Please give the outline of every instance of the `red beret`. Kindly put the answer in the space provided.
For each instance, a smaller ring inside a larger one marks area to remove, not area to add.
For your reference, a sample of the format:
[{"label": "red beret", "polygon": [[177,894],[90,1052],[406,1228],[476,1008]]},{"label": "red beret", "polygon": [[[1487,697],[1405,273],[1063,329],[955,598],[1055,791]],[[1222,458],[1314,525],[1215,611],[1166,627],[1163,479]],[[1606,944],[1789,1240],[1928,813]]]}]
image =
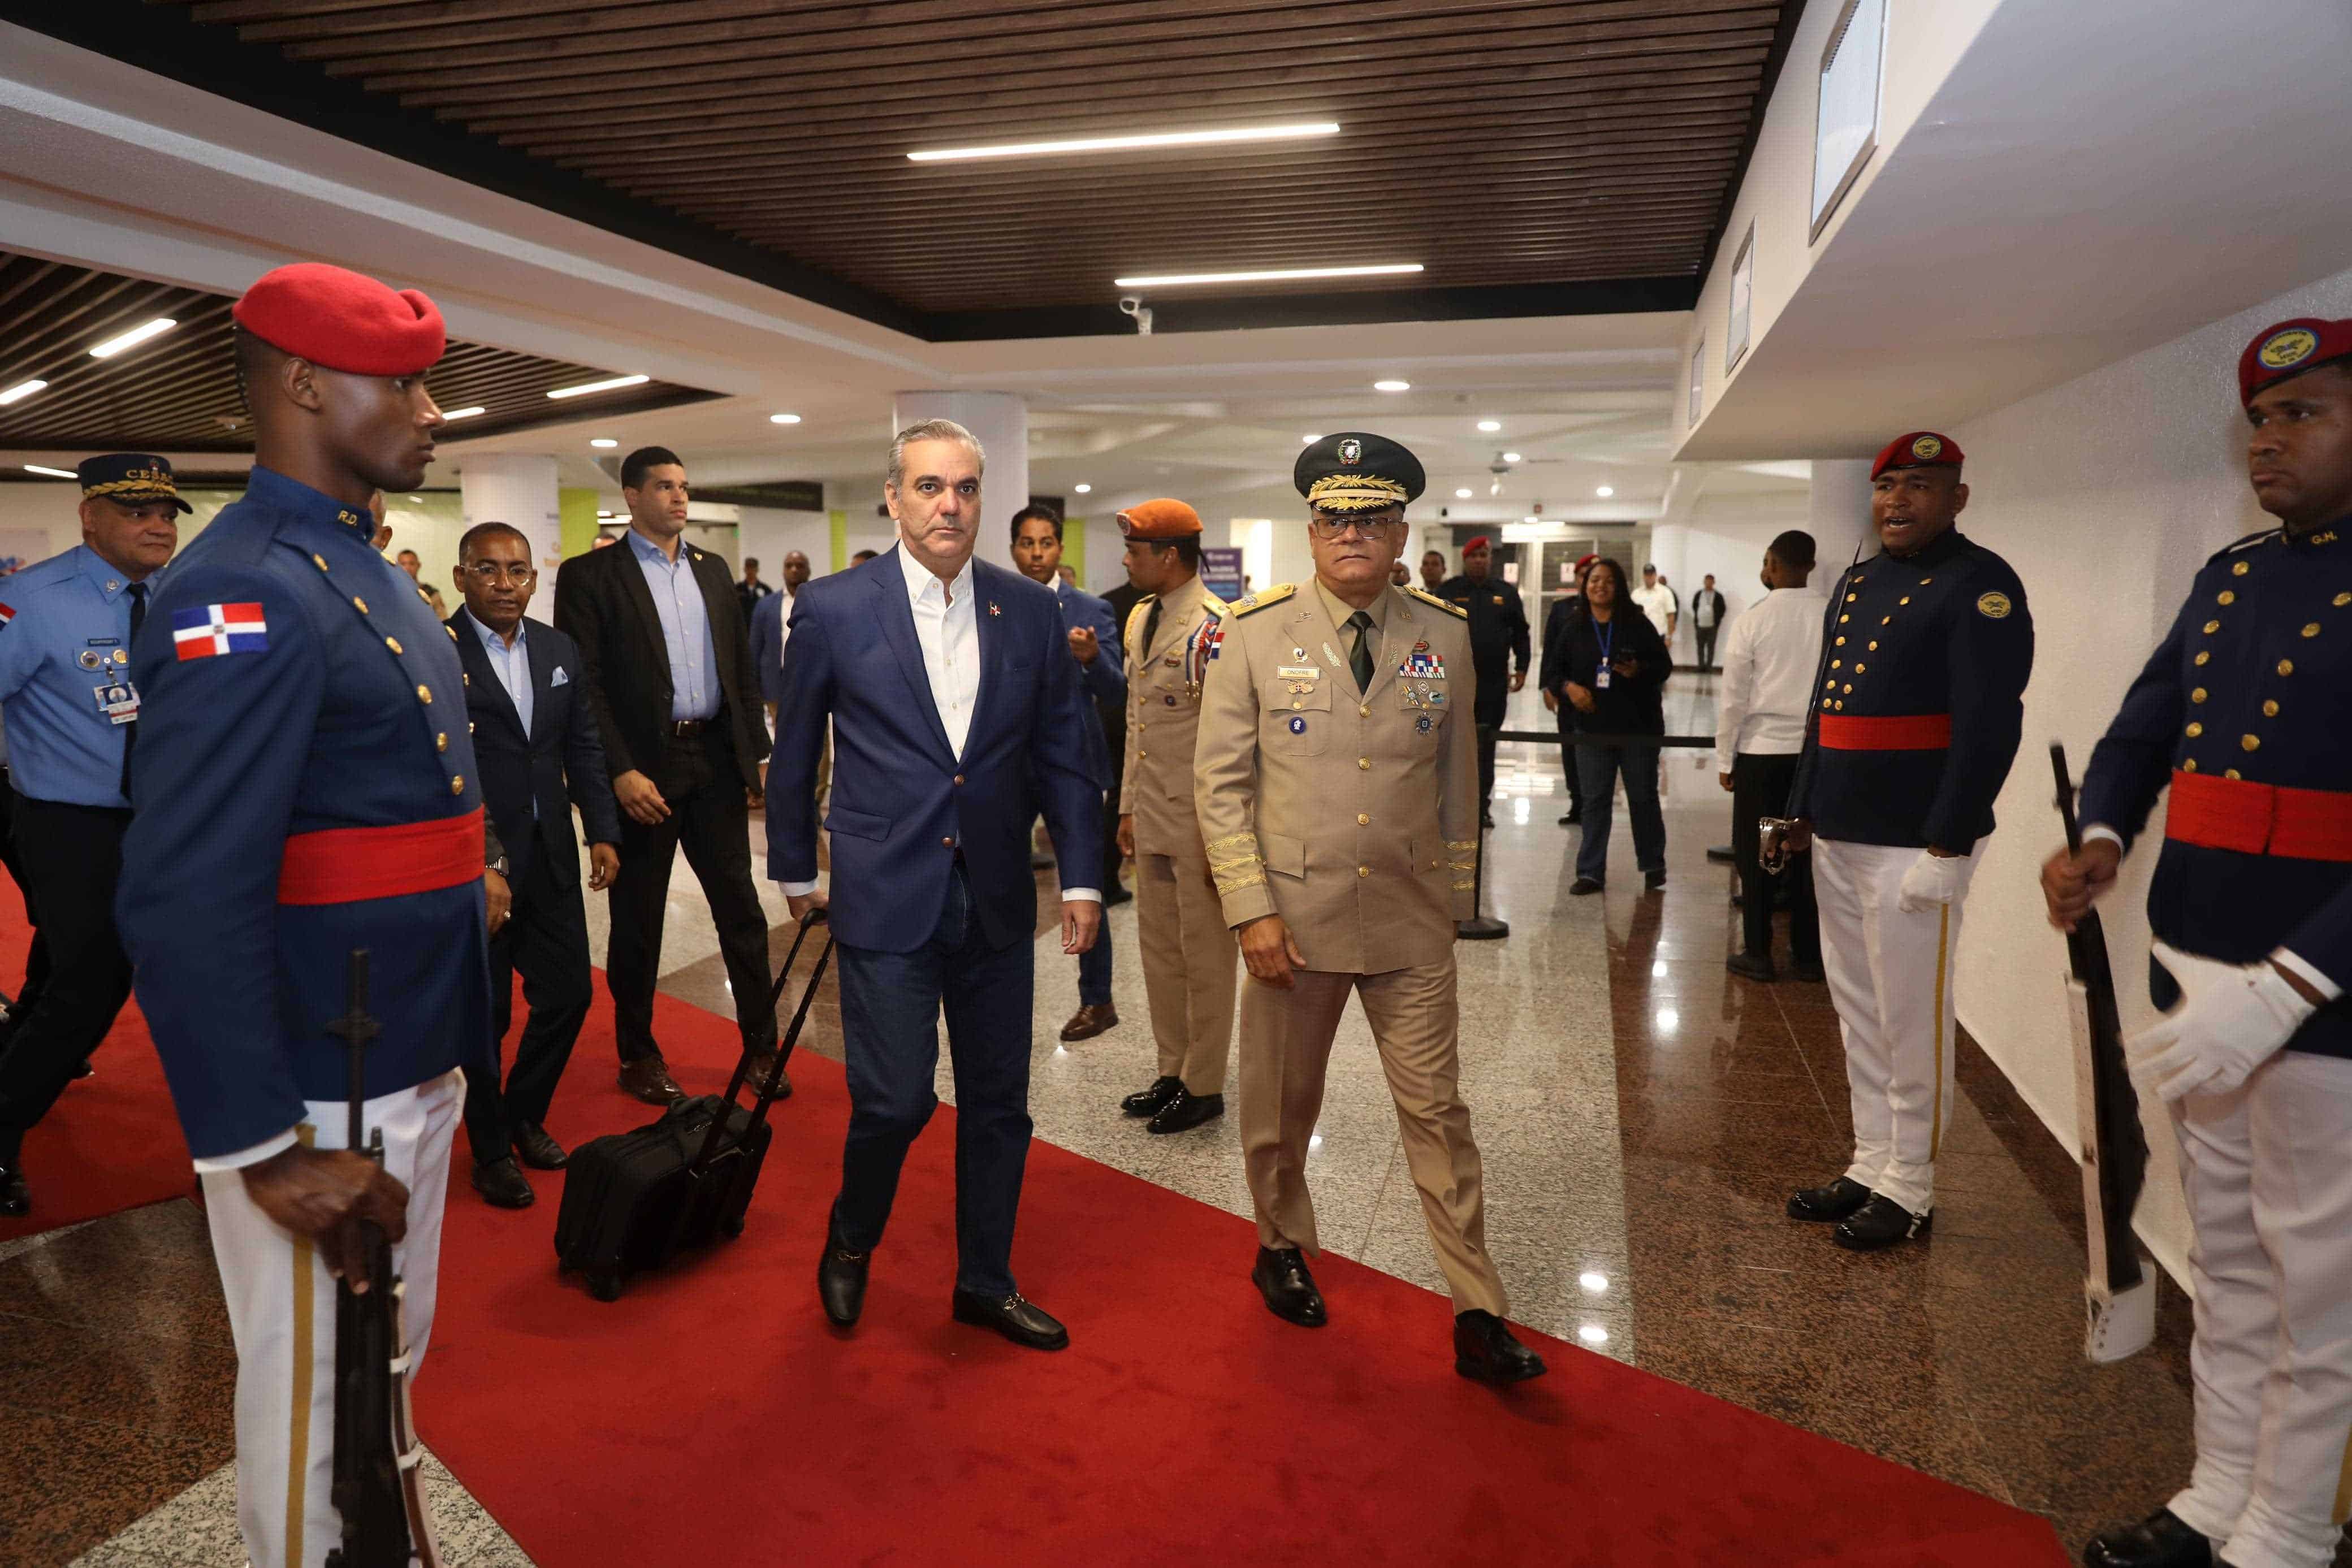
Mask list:
[{"label": "red beret", "polygon": [[1956,443],[1937,432],[1915,431],[1899,435],[1878,453],[1870,474],[1874,481],[1888,470],[1936,466],[1960,467],[1965,455]]},{"label": "red beret", "polygon": [[2273,384],[2352,354],[2352,320],[2302,318],[2279,322],[2256,335],[2242,352],[2237,370],[2242,403],[2250,402],[2257,393]]},{"label": "red beret", "polygon": [[414,375],[425,371],[441,358],[447,343],[443,318],[429,298],[416,289],[395,291],[373,278],[331,265],[305,262],[276,268],[252,285],[233,308],[237,324],[283,351],[334,371],[366,376]]},{"label": "red beret", "polygon": [[1483,535],[1472,538],[1462,547],[1465,553],[1480,549],[1491,549],[1491,538]]},{"label": "red beret", "polygon": [[1201,535],[1203,526],[1194,508],[1180,500],[1162,497],[1139,504],[1117,514],[1117,521],[1124,536],[1131,539],[1167,540]]}]

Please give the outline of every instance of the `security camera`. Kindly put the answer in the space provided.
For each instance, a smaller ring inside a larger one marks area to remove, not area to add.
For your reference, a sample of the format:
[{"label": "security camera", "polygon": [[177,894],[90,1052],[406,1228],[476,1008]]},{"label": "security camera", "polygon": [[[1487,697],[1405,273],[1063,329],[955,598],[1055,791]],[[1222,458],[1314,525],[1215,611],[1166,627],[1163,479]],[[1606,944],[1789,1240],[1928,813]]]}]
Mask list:
[{"label": "security camera", "polygon": [[1139,335],[1150,336],[1152,330],[1153,313],[1143,302],[1139,296],[1129,295],[1119,298],[1118,308],[1135,320]]}]

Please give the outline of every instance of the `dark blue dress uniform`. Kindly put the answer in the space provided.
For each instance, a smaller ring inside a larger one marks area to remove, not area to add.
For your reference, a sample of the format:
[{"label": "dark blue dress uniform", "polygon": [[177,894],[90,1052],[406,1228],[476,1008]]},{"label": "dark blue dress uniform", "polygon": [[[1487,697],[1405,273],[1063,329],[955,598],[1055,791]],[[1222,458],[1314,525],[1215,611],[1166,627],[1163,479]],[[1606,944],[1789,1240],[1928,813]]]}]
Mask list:
[{"label": "dark blue dress uniform", "polygon": [[413,582],[372,549],[369,516],[259,465],[244,497],[223,511],[173,567],[132,651],[131,667],[144,702],[118,919],[191,1151],[200,1160],[250,1150],[302,1123],[306,1103],[346,1095],[345,1046],[326,1026],[346,1009],[347,955],[361,946],[372,953],[371,1009],[383,1028],[367,1058],[365,1093],[370,1099],[491,1061],[481,813],[458,652]]},{"label": "dark blue dress uniform", "polygon": [[[2080,805],[2084,823],[2113,829],[2126,848],[2138,836],[2161,790],[2172,788],[2167,831],[2147,903],[2154,936],[2182,952],[2234,964],[2253,963],[2284,946],[2352,990],[2352,517],[2297,540],[2274,528],[2238,541],[2207,560],[2167,635],[2139,674],[2089,761]],[[2339,998],[2317,1010],[2288,1042],[2289,1049],[2352,1058],[2352,998]],[[2151,966],[2152,1000],[2162,1009],[2178,1001],[2178,988],[2160,966]]]},{"label": "dark blue dress uniform", "polygon": [[1935,846],[1964,853],[1994,827],[1992,806],[2020,745],[2023,690],[2031,672],[2034,640],[2024,590],[2004,559],[1948,529],[1909,559],[1874,555],[1837,580],[1825,617],[1826,659],[1788,813],[1811,822],[1817,836],[1843,841],[1915,848]]}]

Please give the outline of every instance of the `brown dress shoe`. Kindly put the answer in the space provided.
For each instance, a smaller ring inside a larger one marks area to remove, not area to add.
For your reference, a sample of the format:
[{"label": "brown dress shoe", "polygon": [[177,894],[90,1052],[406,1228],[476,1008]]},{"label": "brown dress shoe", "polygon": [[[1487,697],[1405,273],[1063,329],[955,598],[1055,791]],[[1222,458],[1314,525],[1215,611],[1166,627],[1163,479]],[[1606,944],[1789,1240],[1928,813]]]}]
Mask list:
[{"label": "brown dress shoe", "polygon": [[1076,1041],[1093,1038],[1118,1025],[1119,1021],[1114,1004],[1106,1003],[1096,1005],[1082,1005],[1061,1030],[1060,1039],[1065,1041]]},{"label": "brown dress shoe", "polygon": [[682,1092],[667,1071],[665,1061],[657,1052],[622,1063],[618,1074],[618,1086],[625,1092],[648,1104],[663,1106],[682,1098]]}]

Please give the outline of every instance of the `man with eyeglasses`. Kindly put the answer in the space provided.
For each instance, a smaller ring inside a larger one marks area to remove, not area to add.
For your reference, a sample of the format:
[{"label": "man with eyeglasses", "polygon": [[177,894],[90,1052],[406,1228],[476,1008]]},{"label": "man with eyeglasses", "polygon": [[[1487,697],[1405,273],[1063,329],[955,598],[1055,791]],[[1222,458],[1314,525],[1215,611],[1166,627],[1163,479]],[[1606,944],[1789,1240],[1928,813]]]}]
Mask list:
[{"label": "man with eyeglasses", "polygon": [[[520,1166],[550,1171],[565,1166],[568,1152],[544,1127],[549,1106],[593,1000],[592,970],[572,806],[579,805],[589,841],[589,891],[608,889],[618,872],[619,818],[592,706],[584,697],[578,649],[566,634],[525,614],[537,582],[529,541],[509,524],[486,521],[464,534],[453,579],[465,604],[448,622],[467,678],[464,687],[479,782],[509,863],[503,868],[513,896],[508,917],[490,937],[491,1071],[469,1079],[465,1108],[476,1191],[495,1207],[527,1208],[535,1197]],[[502,1087],[497,1065],[511,1015],[512,977],[520,970],[530,1015]]]}]

